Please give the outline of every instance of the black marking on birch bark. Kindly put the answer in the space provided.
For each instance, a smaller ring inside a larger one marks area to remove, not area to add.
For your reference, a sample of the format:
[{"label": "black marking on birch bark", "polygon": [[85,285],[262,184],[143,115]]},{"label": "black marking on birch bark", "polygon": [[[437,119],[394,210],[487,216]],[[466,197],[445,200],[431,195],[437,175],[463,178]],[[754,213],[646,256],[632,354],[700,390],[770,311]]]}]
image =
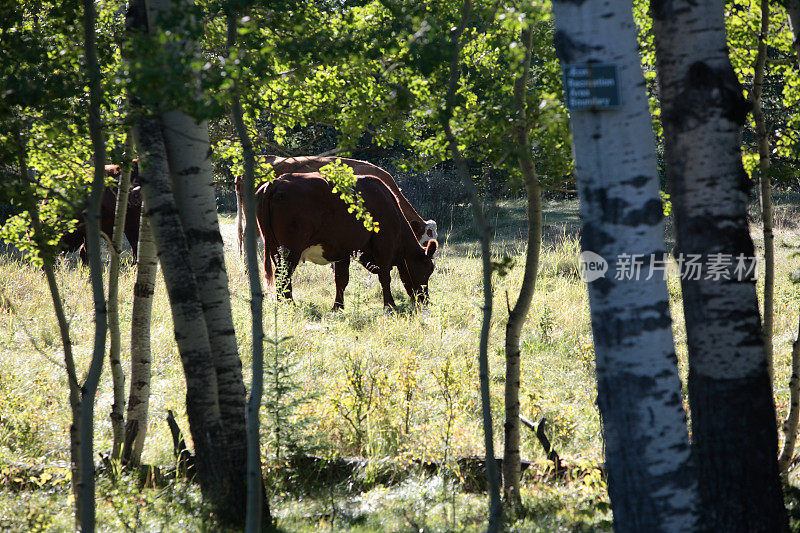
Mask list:
[{"label": "black marking on birch bark", "polygon": [[189,303],[189,310],[185,309],[181,310],[185,313],[190,312],[192,317],[196,317],[202,314],[198,306],[194,305],[197,301],[196,292],[196,288],[193,283],[181,283],[175,285],[169,292],[171,305],[183,305]]},{"label": "black marking on birch bark", "polygon": [[651,0],[650,5],[650,14],[652,18],[657,20],[661,20],[665,19],[668,12],[671,11],[672,3],[666,0]]},{"label": "black marking on birch bark", "polygon": [[595,291],[601,295],[605,296],[615,287],[615,283],[606,277],[602,277],[592,282],[590,286],[590,289]]},{"label": "black marking on birch bark", "polygon": [[[224,260],[224,256],[220,257],[214,254],[207,262],[204,268],[203,267],[203,272],[211,277],[215,277],[218,273],[222,272],[226,272],[226,268]],[[214,308],[210,301],[208,308]]]},{"label": "black marking on birch bark", "polygon": [[648,183],[651,181],[651,177],[643,175],[639,175],[641,176],[636,176],[630,179],[620,181],[621,185],[626,185],[638,188],[644,187]]},{"label": "black marking on birch bark", "polygon": [[662,221],[663,213],[663,207],[661,201],[657,199],[650,199],[639,209],[628,211],[619,223],[629,226],[634,226],[645,225],[652,226],[658,224]]},{"label": "black marking on birch bark", "polygon": [[586,187],[582,191],[587,203],[598,206],[600,213],[600,220],[607,223],[631,226],[646,225],[656,225],[662,220],[663,208],[660,200],[653,199],[648,201],[639,209],[629,209],[630,203],[626,199],[615,197],[609,198],[607,189],[600,187],[596,188]]},{"label": "black marking on birch bark", "polygon": [[143,297],[150,297],[154,295],[154,284],[134,284],[134,296]]},{"label": "black marking on birch bark", "polygon": [[246,402],[238,399],[238,397],[242,395],[238,392],[237,394],[223,395],[221,394],[219,397],[218,403],[220,407],[237,408],[237,409]]},{"label": "black marking on birch bark", "polygon": [[683,90],[676,100],[677,104],[665,114],[664,120],[672,124],[681,131],[694,127],[697,121],[705,122],[719,110],[723,117],[739,126],[743,126],[747,115],[752,107],[752,103],[744,98],[741,86],[732,68],[728,63],[723,69],[716,69],[701,61],[697,61],[690,66],[683,82]]},{"label": "black marking on birch bark", "polygon": [[186,231],[186,236],[188,241],[193,244],[202,243],[210,243],[219,244],[223,243],[221,235],[218,230],[203,230],[191,228]]},{"label": "black marking on birch bark", "polygon": [[651,16],[654,20],[665,21],[671,21],[682,13],[689,12],[696,3],[690,0],[685,3],[686,7],[679,9],[675,9],[675,4],[674,0],[651,0],[650,5],[650,12]]},{"label": "black marking on birch bark", "polygon": [[582,249],[586,251],[593,251],[598,253],[608,245],[608,244],[616,242],[616,238],[610,234],[602,230],[602,226],[588,222],[582,226],[581,237]]},{"label": "black marking on birch bark", "polygon": [[[645,331],[659,331],[663,330],[671,325],[671,320],[666,311],[669,302],[664,301],[637,310],[637,316],[626,315],[621,318],[619,313],[609,312],[607,317],[593,327],[597,344],[601,346],[619,346],[625,338],[636,336]],[[656,311],[652,316],[643,316],[647,310]]]},{"label": "black marking on birch bark", "polygon": [[740,309],[727,309],[718,314],[720,321],[734,322],[740,324],[739,330],[743,331],[747,331],[747,328],[751,328],[755,331],[760,331],[757,308],[753,307],[754,308]]},{"label": "black marking on birch bark", "polygon": [[185,176],[196,175],[200,173],[201,172],[201,168],[197,166],[193,166],[189,167],[186,167],[176,174],[180,176]]},{"label": "black marking on birch bark", "polygon": [[164,203],[159,205],[154,205],[148,209],[147,216],[160,214],[166,217],[177,216],[178,211],[173,203]]},{"label": "black marking on birch bark", "polygon": [[236,362],[217,368],[218,376],[218,381],[228,383],[234,381],[238,382],[240,378],[239,376],[242,369],[242,365],[240,360],[237,356]]},{"label": "black marking on birch bark", "polygon": [[[656,378],[665,379],[671,379],[674,374],[672,370],[668,368],[664,368],[653,376]],[[666,357],[671,361],[675,361],[677,365],[677,357],[674,351],[671,351]],[[678,392],[672,392],[667,394],[668,396],[673,395],[678,395]]]},{"label": "black marking on birch bark", "polygon": [[[733,215],[723,216],[715,215],[695,216],[687,220],[686,230],[681,241],[681,251],[687,254],[698,253],[705,254],[719,252],[731,253],[735,256],[741,253],[748,257],[754,257],[754,246],[748,230],[744,224],[745,219],[743,212],[741,216]],[[709,242],[714,244],[709,246]]]},{"label": "black marking on birch bark", "polygon": [[228,363],[221,367],[220,370],[219,376],[223,377],[230,373],[237,373],[242,366],[241,360],[237,357],[235,357],[230,359]]},{"label": "black marking on birch bark", "polygon": [[568,33],[562,30],[556,30],[554,37],[554,44],[557,56],[563,64],[568,64],[573,63],[577,55],[587,54],[593,50],[601,49],[603,47],[593,47],[586,43],[576,41],[571,38]]},{"label": "black marking on birch bark", "polygon": [[742,87],[736,74],[729,62],[720,74],[720,88],[724,99],[722,99],[724,116],[742,128],[745,124],[747,115],[753,108],[753,103],[748,99],[744,98]]}]

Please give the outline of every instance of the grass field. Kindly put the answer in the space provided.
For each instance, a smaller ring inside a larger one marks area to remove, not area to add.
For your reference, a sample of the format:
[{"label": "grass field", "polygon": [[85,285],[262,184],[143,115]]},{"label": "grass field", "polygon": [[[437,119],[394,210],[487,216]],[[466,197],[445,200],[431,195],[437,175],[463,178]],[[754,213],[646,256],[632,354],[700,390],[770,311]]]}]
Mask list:
[{"label": "grass field", "polygon": [[[466,211],[454,209],[449,220],[439,220],[442,244],[431,285],[431,305],[417,313],[403,306],[397,315],[385,314],[376,277],[353,265],[343,313],[330,313],[334,291],[332,269],[303,263],[294,276],[296,306],[267,302],[265,326],[271,336],[290,337],[276,347],[267,344],[268,408],[262,411],[262,438],[273,512],[286,530],[346,529],[354,531],[481,530],[486,512],[486,495],[467,489],[457,459],[483,454],[476,349],[481,312],[480,265]],[[522,336],[522,413],[531,419],[547,416],[550,437],[563,459],[577,467],[569,480],[554,480],[535,435],[523,429],[522,456],[536,463],[524,475],[523,511],[514,526],[524,531],[599,530],[611,528],[605,485],[592,467],[602,460],[603,450],[597,409],[592,341],[585,285],[577,278],[577,201],[545,202],[545,246],[534,303]],[[42,273],[18,261],[0,258],[0,339],[0,530],[68,530],[71,526],[69,494],[64,477],[68,455],[69,406],[58,330]],[[178,479],[140,493],[133,478],[102,475],[98,487],[98,526],[103,530],[189,530],[214,528],[194,487]],[[153,309],[153,384],[145,463],[172,466],[172,442],[163,416],[171,408],[185,431],[184,381],[173,337],[171,316],[162,280],[158,282]],[[525,209],[520,202],[501,203],[489,217],[495,226],[496,254],[514,256],[519,264],[506,278],[496,278],[490,361],[496,451],[502,455],[503,341],[507,296],[513,300],[520,285]],[[775,346],[775,393],[780,417],[788,408],[789,355],[797,330],[799,294],[786,275],[799,264],[791,255],[800,244],[797,212],[788,201],[778,205]],[[92,309],[87,271],[64,262],[57,271],[69,317],[76,354],[82,368],[87,366],[92,346]],[[248,286],[241,259],[234,253],[232,217],[222,216],[234,317],[248,383],[251,350]],[[321,479],[289,467],[298,452],[325,458],[366,458],[352,479]],[[106,368],[97,399],[96,451],[110,450],[111,376]],[[676,344],[683,378],[686,374],[685,339],[678,278],[670,278]],[[129,324],[134,268],[127,267],[121,274],[121,322]],[[440,466],[438,474],[426,475],[418,463],[429,461]],[[408,301],[397,280],[392,285],[398,302]],[[123,326],[123,346],[128,346],[129,329]]]}]

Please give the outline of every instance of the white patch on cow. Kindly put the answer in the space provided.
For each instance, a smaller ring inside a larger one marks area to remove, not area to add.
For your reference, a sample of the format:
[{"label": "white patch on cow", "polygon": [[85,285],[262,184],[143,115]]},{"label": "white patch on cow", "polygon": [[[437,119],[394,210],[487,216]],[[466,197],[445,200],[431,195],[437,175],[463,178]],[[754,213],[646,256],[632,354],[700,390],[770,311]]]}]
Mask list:
[{"label": "white patch on cow", "polygon": [[308,261],[320,265],[326,265],[332,262],[324,258],[324,252],[323,248],[321,244],[317,244],[307,248],[301,253],[301,261]]},{"label": "white patch on cow", "polygon": [[433,220],[425,221],[426,225],[425,230],[419,239],[420,245],[425,247],[430,240],[438,238],[438,228],[437,223]]},{"label": "white patch on cow", "polygon": [[433,238],[437,238],[438,236],[438,227],[437,223],[433,220],[432,219],[426,221],[426,233],[427,233]]}]

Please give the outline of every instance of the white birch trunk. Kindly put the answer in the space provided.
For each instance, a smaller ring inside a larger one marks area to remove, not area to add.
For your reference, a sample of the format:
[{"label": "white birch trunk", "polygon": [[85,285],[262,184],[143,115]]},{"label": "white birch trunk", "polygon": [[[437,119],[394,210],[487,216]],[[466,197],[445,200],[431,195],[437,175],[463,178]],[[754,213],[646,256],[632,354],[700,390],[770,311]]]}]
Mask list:
[{"label": "white birch trunk", "polygon": [[151,223],[171,307],[176,339],[187,383],[187,412],[195,448],[199,479],[204,498],[213,504],[222,517],[230,518],[223,504],[229,488],[226,466],[220,457],[224,457],[226,443],[222,430],[223,422],[218,401],[217,378],[197,284],[189,259],[188,245],[168,179],[166,156],[160,126],[154,118],[142,117],[134,127],[135,140],[140,157],[140,179],[144,204],[148,209],[142,213],[148,217]]},{"label": "white birch trunk", "polygon": [[784,437],[784,441],[779,458],[779,469],[782,474],[786,473],[791,465],[794,454],[794,449],[796,444],[798,423],[800,420],[800,325],[798,325],[798,333],[792,347],[791,364],[791,375],[789,384],[790,398],[790,405],[789,412],[782,426],[782,430]]},{"label": "white birch trunk", "polygon": [[[787,471],[791,463],[797,438],[798,423],[800,419],[800,326],[798,326],[798,333],[793,345],[791,361],[792,372],[789,384],[790,398],[789,412],[782,426],[784,440],[779,459],[779,469],[783,474]],[[785,4],[789,17],[789,24],[792,30],[794,39],[793,46],[798,59],[798,68],[800,68],[800,0],[788,0]]]},{"label": "white birch trunk", "polygon": [[774,316],[774,281],[775,277],[773,211],[771,192],[770,165],[770,143],[762,107],[762,96],[767,54],[766,40],[769,32],[770,12],[770,0],[761,0],[761,19],[752,95],[753,111],[756,125],[757,143],[759,155],[759,186],[763,236],[764,242],[764,282],[763,305],[763,325],[764,347],[770,381],[773,382],[773,338]]},{"label": "white birch trunk", "polygon": [[[246,505],[246,395],[234,329],[222,238],[219,229],[213,185],[208,126],[206,121],[199,122],[181,111],[171,111],[161,114],[172,191],[188,247],[190,260],[202,306],[206,329],[217,379],[216,391],[222,424],[222,437],[219,450],[222,454],[217,458],[225,466],[224,489],[227,512],[244,520]],[[166,13],[175,8],[172,0],[151,0],[148,5],[150,21],[158,21],[158,13]],[[199,45],[185,39],[181,44],[185,54],[199,58]],[[196,92],[187,87],[187,99],[191,100],[200,90],[199,77],[194,81]],[[182,0],[187,13],[194,2]],[[171,29],[180,33],[186,29],[180,26]],[[158,231],[154,230],[161,254]]]},{"label": "white birch trunk", "polygon": [[190,249],[190,257],[200,291],[214,362],[217,369],[220,408],[227,427],[233,432],[231,446],[244,446],[246,397],[233,322],[222,238],[219,229],[213,185],[207,122],[198,123],[191,117],[179,112],[162,113],[172,188]]},{"label": "white birch trunk", "polygon": [[[777,437],[775,429],[775,408],[767,368],[754,279],[736,271],[737,257],[754,258],[755,253],[747,222],[747,200],[750,183],[741,162],[741,131],[750,108],[728,58],[723,1],[655,0],[651,4],[654,28],[659,89],[665,138],[665,161],[675,220],[677,250],[685,258],[695,258],[703,267],[698,277],[685,266],[682,288],[689,361],[689,398],[692,422],[692,448],[698,471],[702,524],[714,531],[776,531],[788,529],[777,465]],[[716,262],[714,253],[732,258],[724,276],[710,276],[709,265]]]},{"label": "white birch trunk", "polygon": [[151,345],[151,315],[157,268],[156,248],[148,218],[144,214],[148,206],[143,204],[138,243],[137,277],[134,285],[131,324],[131,366],[130,377],[131,383],[127,409],[124,446],[122,452],[122,464],[140,465],[147,431],[151,379],[152,358]]},{"label": "white birch trunk", "polygon": [[[599,407],[603,418],[609,491],[616,531],[691,531],[697,528],[697,482],[691,457],[673,342],[667,284],[658,270],[648,281],[649,259],[664,260],[664,230],[655,153],[655,145],[630,2],[619,0],[575,2],[561,0],[553,3],[556,49],[563,66],[593,62],[617,64],[620,107],[612,110],[574,110],[570,111],[582,223],[582,249],[601,256],[609,265],[605,276],[588,284],[595,349]],[[639,277],[616,279],[616,268],[623,266],[624,254],[641,256],[646,263]]]},{"label": "white birch trunk", "polygon": [[[113,385],[113,402],[110,415],[112,427],[113,440],[111,457],[115,460],[119,459],[125,436],[124,418],[125,402],[125,377],[120,358],[121,352],[121,341],[118,305],[118,296],[120,261],[120,257],[127,213],[131,171],[131,162],[125,162],[122,167],[119,181],[117,185],[117,194],[114,226],[112,240],[112,255],[109,269],[108,298],[109,361]],[[126,156],[130,157],[133,141],[130,132],[126,137]]]}]

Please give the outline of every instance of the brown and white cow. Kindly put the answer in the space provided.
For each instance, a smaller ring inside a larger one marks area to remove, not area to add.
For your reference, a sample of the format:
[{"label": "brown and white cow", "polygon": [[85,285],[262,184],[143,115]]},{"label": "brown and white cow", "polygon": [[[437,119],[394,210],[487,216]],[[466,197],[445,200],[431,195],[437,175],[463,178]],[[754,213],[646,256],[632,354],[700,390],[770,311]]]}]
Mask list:
[{"label": "brown and white cow", "polygon": [[[129,193],[124,234],[130,244],[134,262],[137,257],[139,229],[142,205],[142,198],[140,188],[138,184],[138,162],[134,159],[131,175],[132,188]],[[81,211],[77,217],[78,223],[73,231],[62,236],[60,243],[60,249],[64,252],[78,252],[83,263],[87,263],[86,248],[86,232],[84,215]],[[116,187],[106,186],[101,197],[100,216],[100,231],[104,233],[110,238],[113,232],[115,219],[117,192]],[[119,179],[120,167],[116,165],[106,165],[105,168],[107,176]]]},{"label": "brown and white cow", "polygon": [[310,261],[321,265],[334,263],[336,294],[333,309],[343,309],[343,294],[349,279],[349,264],[351,257],[355,257],[371,272],[377,274],[382,288],[384,305],[394,310],[396,306],[390,290],[391,269],[396,266],[405,289],[415,303],[425,303],[428,298],[428,281],[434,269],[432,259],[438,244],[436,240],[430,240],[424,249],[418,242],[394,195],[379,178],[372,176],[359,176],[354,189],[363,199],[365,208],[379,224],[379,232],[368,231],[360,220],[348,211],[348,205],[337,195],[333,193],[331,184],[318,173],[289,173],[281,176],[271,183],[262,185],[257,192],[257,220],[265,247],[265,277],[269,286],[275,286],[274,264],[279,266],[277,289],[279,297],[292,300],[291,275],[300,261]]},{"label": "brown and white cow", "polygon": [[[288,173],[306,173],[317,172],[324,166],[334,162],[337,158],[343,164],[352,168],[356,175],[368,175],[376,177],[384,183],[392,192],[395,196],[402,212],[409,223],[420,244],[424,247],[430,240],[438,238],[437,223],[432,220],[425,221],[408,201],[390,173],[383,169],[366,161],[346,158],[317,156],[303,156],[281,157],[273,155],[263,155],[257,157],[263,162],[271,164],[275,178]],[[242,189],[242,177],[238,176],[235,180],[235,190],[237,198],[237,213],[236,222],[238,251],[242,254],[244,231],[246,222],[244,218],[244,201]]]}]

